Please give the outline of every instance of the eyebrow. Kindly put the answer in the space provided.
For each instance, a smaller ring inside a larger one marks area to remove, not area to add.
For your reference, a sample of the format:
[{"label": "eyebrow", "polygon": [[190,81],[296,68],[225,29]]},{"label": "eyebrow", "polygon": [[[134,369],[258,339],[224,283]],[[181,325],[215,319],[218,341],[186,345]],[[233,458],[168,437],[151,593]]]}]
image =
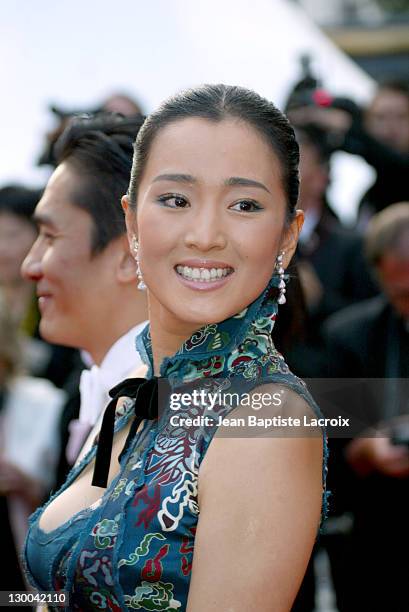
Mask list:
[{"label": "eyebrow", "polygon": [[158,175],[158,176],[154,178],[152,182],[165,181],[169,181],[187,183],[196,183],[197,181],[192,175],[176,173],[177,174],[166,174]]},{"label": "eyebrow", "polygon": [[262,183],[258,181],[251,179],[240,177],[231,177],[225,181],[225,185],[230,186],[244,186],[260,188],[269,193],[271,193],[267,187]]},{"label": "eyebrow", "polygon": [[35,223],[37,226],[41,225],[45,225],[51,228],[57,229],[56,228],[56,226],[52,219],[47,215],[40,213],[34,213],[33,217],[32,218]]},{"label": "eyebrow", "polygon": [[[267,187],[262,183],[255,180],[242,177],[231,177],[224,181],[224,185],[229,186],[235,186],[254,187],[262,189],[267,192],[271,193]],[[182,174],[178,173],[176,174],[165,174],[159,175],[154,178],[152,182],[167,181],[177,182],[182,183],[197,183],[197,179],[191,175],[187,174]]]}]

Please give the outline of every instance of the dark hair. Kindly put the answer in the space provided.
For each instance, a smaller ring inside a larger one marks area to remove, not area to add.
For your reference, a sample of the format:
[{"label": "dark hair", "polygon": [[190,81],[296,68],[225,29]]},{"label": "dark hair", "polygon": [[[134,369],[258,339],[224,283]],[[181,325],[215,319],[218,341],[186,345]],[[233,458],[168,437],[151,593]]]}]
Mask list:
[{"label": "dark hair", "polygon": [[131,206],[136,205],[138,187],[145,168],[153,140],[161,129],[176,121],[193,117],[198,117],[217,122],[230,117],[239,119],[253,126],[271,146],[281,162],[283,184],[288,203],[287,221],[293,217],[298,197],[299,187],[298,167],[299,159],[299,151],[293,130],[288,120],[271,102],[252,91],[241,87],[220,85],[206,85],[184,91],[167,100],[154,112],[147,117],[139,133],[135,143],[135,150],[128,194]]},{"label": "dark hair", "polygon": [[312,146],[316,151],[320,161],[323,164],[328,164],[331,156],[334,151],[334,148],[331,143],[331,140],[327,131],[314,124],[308,123],[301,126],[294,125],[296,137],[299,144],[302,145]]},{"label": "dark hair", "polygon": [[143,116],[124,117],[120,115],[102,113],[90,116],[73,118],[59,138],[55,147],[57,163],[68,162],[79,175],[79,184],[70,195],[72,203],[89,213],[92,218],[94,227],[91,243],[91,249],[93,254],[103,251],[112,240],[125,233],[126,229],[123,212],[119,200],[127,192],[132,164],[133,144],[143,121]]},{"label": "dark hair", "polygon": [[35,208],[42,195],[43,189],[34,189],[15,184],[16,185],[7,185],[0,189],[0,213],[4,212],[13,214],[31,223],[35,226],[35,224],[32,218]]},{"label": "dark hair", "polygon": [[385,78],[380,81],[378,87],[375,97],[381,92],[385,90],[392,91],[400,94],[404,96],[409,100],[409,84],[407,81],[396,78]]},{"label": "dark hair", "polygon": [[364,243],[364,249],[367,260],[371,266],[376,266],[387,251],[399,251],[400,243],[403,237],[409,230],[409,202],[401,202],[390,205],[375,215],[371,218],[366,229]]}]

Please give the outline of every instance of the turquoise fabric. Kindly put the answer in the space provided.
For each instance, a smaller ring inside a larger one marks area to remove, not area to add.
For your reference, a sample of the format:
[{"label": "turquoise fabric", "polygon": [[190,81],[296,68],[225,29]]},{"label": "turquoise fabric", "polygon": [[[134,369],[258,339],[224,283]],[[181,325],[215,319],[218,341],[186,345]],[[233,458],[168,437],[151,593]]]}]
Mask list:
[{"label": "turquoise fabric", "polygon": [[[73,482],[95,455],[95,444],[79,465],[73,468],[62,488],[31,517],[24,553],[24,561],[29,579],[37,589],[58,591],[63,590],[70,592],[71,610],[132,610],[161,611],[185,610],[191,573],[196,528],[200,511],[197,494],[199,468],[217,428],[217,417],[230,415],[235,405],[217,404],[210,412],[206,407],[206,415],[214,417],[213,424],[184,428],[170,426],[170,417],[175,414],[168,401],[157,420],[145,421],[140,432],[128,439],[126,450],[120,455],[120,472],[106,490],[98,507],[81,511],[48,535],[39,528],[39,521],[45,507]],[[206,325],[191,336],[172,357],[164,359],[160,374],[168,379],[173,393],[189,387],[245,393],[270,383],[277,383],[293,390],[304,398],[317,416],[323,416],[302,380],[291,373],[283,358],[274,347],[271,334],[277,314],[276,289],[279,279],[275,274],[263,294],[242,312],[218,324]],[[148,368],[147,379],[153,376],[150,330],[147,326],[137,338],[137,347]],[[117,410],[115,431],[119,431],[134,415],[134,401],[129,399]],[[323,429],[323,490],[322,519],[326,515],[328,494],[325,488],[328,449],[326,435]],[[194,417],[204,412],[202,406],[190,406],[177,414]]]}]

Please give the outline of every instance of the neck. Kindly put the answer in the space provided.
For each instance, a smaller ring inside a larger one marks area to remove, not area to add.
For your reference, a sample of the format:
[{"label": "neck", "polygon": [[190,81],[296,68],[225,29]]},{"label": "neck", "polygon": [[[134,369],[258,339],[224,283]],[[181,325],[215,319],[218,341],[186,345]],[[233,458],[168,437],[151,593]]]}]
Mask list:
[{"label": "neck", "polygon": [[[133,328],[147,319],[147,303],[146,296],[142,292],[134,293],[134,287],[132,287],[132,296],[124,296],[121,300],[116,299],[115,304],[111,310],[106,312],[105,321],[98,321],[98,332],[91,334],[90,341],[82,347],[85,350],[91,355],[92,359],[96,365],[100,366],[110,349],[119,339]],[[119,311],[118,304],[122,304]],[[133,364],[129,364],[131,369]]]},{"label": "neck", "polygon": [[150,332],[152,345],[152,353],[154,369],[154,375],[159,377],[161,365],[165,357],[172,356],[193,333],[203,325],[201,324],[188,324],[185,322],[174,319],[163,307],[151,299],[149,305]]}]

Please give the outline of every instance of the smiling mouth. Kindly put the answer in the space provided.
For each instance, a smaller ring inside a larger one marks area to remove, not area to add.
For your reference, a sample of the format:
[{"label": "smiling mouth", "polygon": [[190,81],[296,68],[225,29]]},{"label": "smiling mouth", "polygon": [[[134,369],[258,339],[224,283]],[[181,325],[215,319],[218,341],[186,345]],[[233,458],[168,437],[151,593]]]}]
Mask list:
[{"label": "smiling mouth", "polygon": [[176,273],[186,280],[203,283],[210,283],[221,280],[234,272],[234,269],[230,267],[217,268],[197,267],[193,267],[178,265],[175,268]]}]

